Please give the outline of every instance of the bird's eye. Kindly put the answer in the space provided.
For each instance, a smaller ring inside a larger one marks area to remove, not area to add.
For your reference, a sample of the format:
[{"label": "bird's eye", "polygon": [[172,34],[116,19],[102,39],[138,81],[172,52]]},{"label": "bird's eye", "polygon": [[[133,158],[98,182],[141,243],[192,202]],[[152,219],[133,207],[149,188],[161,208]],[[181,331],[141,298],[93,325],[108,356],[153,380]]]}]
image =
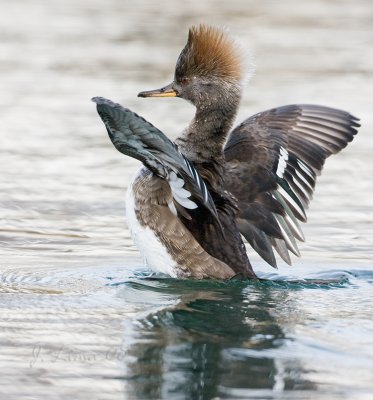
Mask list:
[{"label": "bird's eye", "polygon": [[181,85],[186,85],[189,81],[190,80],[186,77],[181,77],[179,81]]}]

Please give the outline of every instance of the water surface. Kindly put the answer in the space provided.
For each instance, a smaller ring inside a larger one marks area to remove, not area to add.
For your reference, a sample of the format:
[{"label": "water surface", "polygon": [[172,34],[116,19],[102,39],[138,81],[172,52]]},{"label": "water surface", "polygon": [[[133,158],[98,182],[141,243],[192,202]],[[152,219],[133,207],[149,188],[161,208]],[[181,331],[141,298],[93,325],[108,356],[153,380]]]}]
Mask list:
[{"label": "water surface", "polygon": [[[372,150],[373,10],[368,0],[330,2],[325,0],[303,3],[292,1],[186,1],[182,6],[172,1],[54,1],[3,1],[0,19],[0,171],[0,268],[0,342],[0,396],[9,399],[208,399],[212,398],[269,399],[371,399],[373,395],[372,227]],[[193,115],[193,107],[179,99],[137,99],[138,91],[159,87],[172,79],[174,62],[186,39],[187,26],[202,21],[226,26],[252,49],[257,70],[245,93],[237,121],[269,107],[299,102],[325,104],[349,110],[361,118],[363,126],[357,138],[343,153],[328,161],[319,182],[304,231],[308,241],[300,246],[303,257],[275,271],[251,254],[257,273],[274,282],[204,282],[172,280],[149,275],[129,237],[124,216],[124,193],[130,177],[139,165],[114,150],[89,99],[97,95],[110,97],[144,116],[174,139]]]}]

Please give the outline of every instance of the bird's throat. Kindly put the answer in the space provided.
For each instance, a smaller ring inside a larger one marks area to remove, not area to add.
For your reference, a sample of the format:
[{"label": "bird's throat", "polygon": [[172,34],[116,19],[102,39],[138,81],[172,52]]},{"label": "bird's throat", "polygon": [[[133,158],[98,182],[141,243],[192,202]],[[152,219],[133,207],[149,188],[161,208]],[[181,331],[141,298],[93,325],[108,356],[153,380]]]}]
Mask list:
[{"label": "bird's throat", "polygon": [[176,141],[180,149],[191,161],[200,163],[207,161],[220,161],[223,156],[223,147],[236,115],[239,103],[239,99],[228,104],[209,105],[211,107],[198,107],[195,116],[189,125],[182,134]]}]

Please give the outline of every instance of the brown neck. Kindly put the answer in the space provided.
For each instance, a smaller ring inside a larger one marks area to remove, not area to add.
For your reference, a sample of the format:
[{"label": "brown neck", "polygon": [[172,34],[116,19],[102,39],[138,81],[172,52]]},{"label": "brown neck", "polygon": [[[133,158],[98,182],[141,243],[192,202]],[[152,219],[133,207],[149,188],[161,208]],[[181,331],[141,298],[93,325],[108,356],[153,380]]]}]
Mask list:
[{"label": "brown neck", "polygon": [[231,128],[236,115],[240,100],[240,92],[238,91],[226,91],[219,95],[213,98],[206,99],[196,106],[197,110],[195,116],[188,127],[176,141],[181,151],[192,161],[196,163],[213,162],[223,162],[223,148],[227,135]]}]

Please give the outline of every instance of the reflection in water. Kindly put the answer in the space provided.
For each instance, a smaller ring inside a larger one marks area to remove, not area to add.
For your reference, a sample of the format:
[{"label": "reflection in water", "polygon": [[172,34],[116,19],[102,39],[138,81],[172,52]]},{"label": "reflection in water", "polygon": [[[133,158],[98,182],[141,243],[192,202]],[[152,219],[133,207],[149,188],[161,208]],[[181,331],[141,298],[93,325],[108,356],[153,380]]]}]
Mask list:
[{"label": "reflection in water", "polygon": [[[182,398],[191,399],[220,397],[225,395],[229,397],[243,389],[294,390],[312,390],[316,386],[302,377],[302,368],[299,362],[288,362],[275,357],[276,350],[285,345],[288,340],[283,326],[276,320],[276,306],[286,303],[288,312],[297,315],[288,296],[289,291],[285,287],[274,288],[273,284],[263,283],[241,283],[232,282],[225,284],[193,282],[197,289],[177,281],[161,280],[155,284],[157,290],[165,294],[171,294],[177,290],[181,294],[177,305],[162,309],[143,319],[136,333],[126,361],[128,369],[126,377],[129,393],[137,398]],[[155,290],[153,286],[142,285],[141,291]],[[128,290],[133,284],[129,282],[123,290]]]}]

